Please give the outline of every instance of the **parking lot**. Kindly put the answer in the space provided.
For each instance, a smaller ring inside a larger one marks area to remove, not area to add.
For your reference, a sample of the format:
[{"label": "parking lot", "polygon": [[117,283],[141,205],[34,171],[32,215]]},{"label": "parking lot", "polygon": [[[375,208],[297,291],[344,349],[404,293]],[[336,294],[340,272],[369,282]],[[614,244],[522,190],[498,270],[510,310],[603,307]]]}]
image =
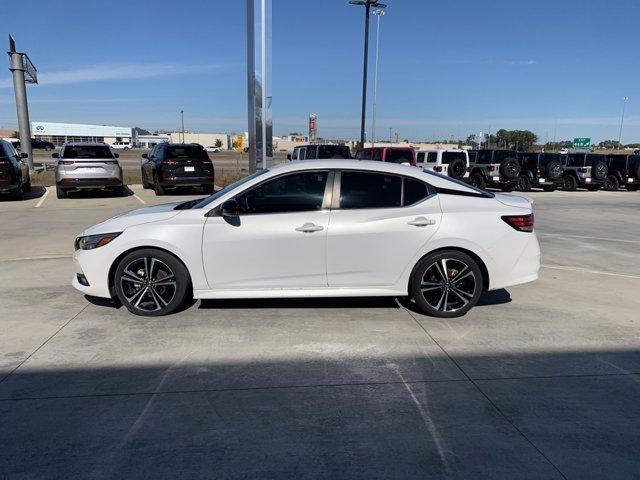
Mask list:
[{"label": "parking lot", "polygon": [[538,282],[486,294],[479,305],[463,318],[447,320],[421,316],[403,299],[318,299],[197,302],[179,314],[156,318],[137,317],[104,301],[85,298],[71,287],[73,240],[83,229],[120,212],[189,196],[157,196],[135,184],[124,198],[88,194],[60,201],[52,188],[37,188],[23,201],[0,201],[0,477],[21,478],[129,477],[138,478],[572,478],[640,478],[640,294],[640,194],[624,191],[528,193],[535,201],[536,227],[544,255]]}]

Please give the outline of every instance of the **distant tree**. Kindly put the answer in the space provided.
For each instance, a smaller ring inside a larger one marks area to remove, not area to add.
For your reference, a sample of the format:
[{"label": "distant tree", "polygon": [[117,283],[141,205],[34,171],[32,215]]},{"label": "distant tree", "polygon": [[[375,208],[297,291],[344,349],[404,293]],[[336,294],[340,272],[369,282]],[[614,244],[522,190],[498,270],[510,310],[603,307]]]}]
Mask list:
[{"label": "distant tree", "polygon": [[473,147],[473,148],[477,148],[478,146],[477,136],[474,134],[472,134],[468,136],[464,143]]},{"label": "distant tree", "polygon": [[147,130],[139,127],[135,127],[131,130],[137,135],[150,135],[150,132]]},{"label": "distant tree", "polygon": [[599,143],[598,143],[597,147],[601,149],[618,149],[619,147],[619,142],[614,140],[606,140]]},{"label": "distant tree", "polygon": [[523,151],[531,149],[536,143],[538,139],[536,134],[528,130],[510,130],[501,129],[496,132],[496,145],[500,147],[511,149],[517,149]]},{"label": "distant tree", "polygon": [[11,138],[17,138],[15,139],[19,138],[19,133],[18,131],[14,131],[12,134]]},{"label": "distant tree", "polygon": [[219,148],[223,146],[223,142],[219,139],[218,138],[215,142],[214,146]]}]

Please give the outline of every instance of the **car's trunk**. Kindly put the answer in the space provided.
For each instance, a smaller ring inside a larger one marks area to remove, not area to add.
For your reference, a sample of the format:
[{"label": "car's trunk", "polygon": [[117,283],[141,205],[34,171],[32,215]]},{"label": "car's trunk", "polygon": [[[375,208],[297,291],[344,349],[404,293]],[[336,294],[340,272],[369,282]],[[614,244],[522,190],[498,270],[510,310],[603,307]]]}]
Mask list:
[{"label": "car's trunk", "polygon": [[211,176],[213,172],[213,169],[211,161],[207,159],[193,158],[169,158],[162,162],[162,170],[164,177],[182,178]]}]

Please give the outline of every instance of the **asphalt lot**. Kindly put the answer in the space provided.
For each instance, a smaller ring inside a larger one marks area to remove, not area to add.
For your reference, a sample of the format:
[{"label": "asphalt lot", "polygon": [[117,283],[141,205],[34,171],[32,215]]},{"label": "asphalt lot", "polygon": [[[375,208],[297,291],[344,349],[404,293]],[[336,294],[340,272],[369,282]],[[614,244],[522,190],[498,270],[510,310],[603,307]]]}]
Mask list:
[{"label": "asphalt lot", "polygon": [[578,192],[532,193],[544,265],[538,282],[484,295],[480,305],[463,318],[449,320],[428,318],[415,312],[403,300],[381,299],[213,301],[199,302],[177,315],[151,319],[136,317],[105,302],[89,301],[70,287],[74,235],[94,223],[126,210],[181,198],[176,196],[159,197],[134,185],[126,198],[90,196],[61,200],[40,188],[24,201],[0,201],[0,478],[519,478],[640,478],[640,254],[640,193]]}]

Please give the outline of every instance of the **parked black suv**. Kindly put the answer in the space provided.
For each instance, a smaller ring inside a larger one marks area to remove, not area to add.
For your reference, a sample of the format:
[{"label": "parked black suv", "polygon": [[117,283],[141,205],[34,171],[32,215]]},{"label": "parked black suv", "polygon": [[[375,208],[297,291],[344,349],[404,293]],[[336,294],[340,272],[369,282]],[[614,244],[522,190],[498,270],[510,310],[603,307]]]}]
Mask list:
[{"label": "parked black suv", "polygon": [[563,189],[567,191],[574,191],[578,188],[585,188],[591,191],[596,191],[603,185],[608,173],[606,154],[582,153],[569,153],[565,161],[563,176]]},{"label": "parked black suv", "polygon": [[180,144],[162,143],[156,145],[149,154],[143,154],[141,164],[142,184],[144,188],[153,188],[157,195],[163,195],[166,189],[185,187],[201,187],[206,194],[212,194],[214,190],[214,170],[213,165],[206,151],[202,145],[193,143],[187,144]]},{"label": "parked black suv", "polygon": [[12,144],[4,140],[0,140],[0,193],[9,193],[11,197],[17,199],[21,198],[23,192],[29,192],[31,188],[28,165],[22,160],[28,157],[26,153],[18,154]]},{"label": "parked black suv", "polygon": [[500,188],[506,191],[510,191],[517,188],[520,170],[519,157],[518,152],[511,150],[497,150],[483,149],[469,151],[469,155],[470,175],[468,179],[468,183],[478,188],[484,188],[489,187]]},{"label": "parked black suv", "polygon": [[293,153],[286,156],[290,160],[322,159],[350,159],[351,155],[350,148],[345,145],[323,144],[315,144],[311,145],[303,145],[294,147]]},{"label": "parked black suv", "polygon": [[627,190],[632,191],[637,191],[640,187],[640,155],[619,155],[613,154],[607,156],[607,160],[608,174],[604,182],[604,190],[613,191],[624,185]]},{"label": "parked black suv", "polygon": [[43,149],[46,151],[50,151],[56,149],[55,145],[51,142],[45,141],[38,139],[33,138],[35,139],[31,139],[31,143],[32,149]]},{"label": "parked black suv", "polygon": [[563,171],[562,162],[562,155],[557,153],[535,152],[520,153],[520,168],[519,181],[517,189],[521,191],[529,191],[533,187],[541,188],[545,191],[553,191],[562,184],[562,175]]}]

